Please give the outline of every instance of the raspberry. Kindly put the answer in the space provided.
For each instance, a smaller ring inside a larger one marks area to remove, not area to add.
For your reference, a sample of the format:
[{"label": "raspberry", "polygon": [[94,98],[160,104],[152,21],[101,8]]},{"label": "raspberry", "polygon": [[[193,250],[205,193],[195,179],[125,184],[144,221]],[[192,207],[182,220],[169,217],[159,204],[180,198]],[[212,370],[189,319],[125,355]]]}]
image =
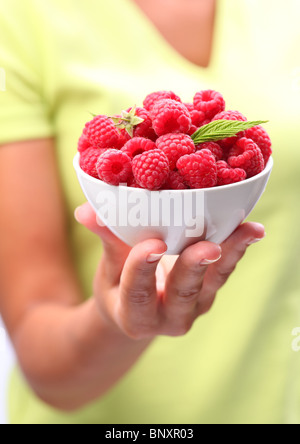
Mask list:
[{"label": "raspberry", "polygon": [[98,159],[100,155],[107,151],[107,149],[89,148],[84,151],[80,153],[80,159],[79,163],[82,170],[89,175],[95,178],[99,178],[98,175],[96,168],[96,164]]},{"label": "raspberry", "polygon": [[121,183],[126,183],[130,179],[132,175],[131,160],[129,156],[125,153],[121,151],[113,149],[110,149],[99,156],[96,166],[99,178],[105,182],[111,185],[118,185]]},{"label": "raspberry", "polygon": [[201,127],[211,122],[209,121],[211,120],[206,119],[208,120],[203,121],[201,125],[199,127],[194,125],[193,124],[187,134],[191,136]]},{"label": "raspberry", "polygon": [[217,164],[217,178],[218,180],[217,185],[220,186],[238,182],[245,180],[247,176],[245,170],[238,168],[232,168],[224,161],[218,161]]},{"label": "raspberry", "polygon": [[217,165],[216,160],[213,154],[208,150],[202,150],[192,154],[183,156],[178,160],[177,165],[179,172],[183,177],[186,183],[192,188],[207,188],[216,186],[217,182]]},{"label": "raspberry", "polygon": [[[230,111],[225,111],[217,114],[212,120],[214,121],[217,120],[226,120],[243,121],[247,121],[247,118],[242,114],[238,111],[234,111],[228,110]],[[230,148],[234,145],[239,138],[244,137],[245,133],[242,131],[235,136],[227,138],[224,139],[218,142],[223,149],[225,153],[224,158],[228,157],[228,152]]]},{"label": "raspberry", "polygon": [[127,186],[133,188],[141,188],[139,184],[137,183],[135,178],[132,176],[129,180]]},{"label": "raspberry", "polygon": [[272,153],[272,143],[270,138],[268,134],[263,127],[259,125],[249,129],[245,131],[245,137],[252,140],[257,144],[261,151],[264,158],[264,162],[266,166],[270,157]]},{"label": "raspberry", "polygon": [[135,137],[126,142],[126,143],[121,149],[121,151],[127,154],[131,159],[137,155],[144,153],[145,151],[149,151],[155,149],[156,147],[155,143],[152,141],[148,139],[140,137]]},{"label": "raspberry", "polygon": [[119,149],[123,147],[127,141],[128,141],[132,138],[131,137],[124,127],[121,127],[120,129],[120,123],[122,120],[122,115],[118,114],[119,115],[115,115],[111,118],[113,122],[115,127],[116,127],[119,134],[119,142],[117,146],[115,148]]},{"label": "raspberry", "polygon": [[196,150],[199,151],[203,150],[201,149],[206,149],[210,150],[215,157],[216,159],[216,161],[220,161],[223,157],[223,151],[219,144],[215,142],[204,142],[206,143],[202,143],[196,146]]},{"label": "raspberry", "polygon": [[192,136],[198,129],[199,128],[194,125],[191,125],[190,130],[186,133],[190,136]]},{"label": "raspberry", "polygon": [[126,144],[131,138],[127,131],[124,129],[118,129],[119,133],[119,144],[117,148],[120,149]]},{"label": "raspberry", "polygon": [[147,151],[142,154],[135,157],[132,161],[132,168],[135,179],[138,185],[149,190],[159,190],[163,186],[166,181],[169,174],[169,162],[167,157],[161,150],[155,149],[157,150]]},{"label": "raspberry", "polygon": [[202,126],[205,122],[207,123],[210,121],[207,121],[205,114],[203,111],[200,111],[194,108],[194,105],[189,103],[185,103],[185,105],[187,108],[189,110],[192,122],[192,125],[196,126],[198,128]]},{"label": "raspberry", "polygon": [[194,105],[190,103],[186,102],[184,104],[190,113],[194,110]]},{"label": "raspberry", "polygon": [[[140,118],[143,119],[143,122],[134,127],[133,136],[134,137],[142,137],[150,139],[154,141],[155,141],[157,137],[154,130],[152,126],[152,121],[150,115],[150,114],[146,109],[139,107],[137,107],[135,111],[135,115]],[[128,108],[127,112],[130,112],[132,108]]]},{"label": "raspberry", "polygon": [[195,109],[204,113],[205,117],[203,120],[208,119],[210,120],[218,113],[225,110],[225,102],[223,96],[218,92],[211,90],[205,90],[196,93],[193,101]]},{"label": "raspberry", "polygon": [[99,148],[119,148],[121,143],[120,138],[120,134],[116,127],[111,119],[106,116],[102,115],[98,115],[91,121],[86,124],[84,130],[84,134],[90,143],[92,145]]},{"label": "raspberry", "polygon": [[186,189],[188,188],[185,183],[184,179],[180,174],[179,172],[175,171],[170,171],[169,175],[165,183],[164,188],[164,189],[169,190],[179,190]]},{"label": "raspberry", "polygon": [[224,120],[243,121],[247,121],[247,119],[243,114],[238,111],[234,111],[228,110],[229,111],[225,111],[221,112],[214,116],[215,117],[211,120],[213,121],[220,120]]},{"label": "raspberry", "polygon": [[161,100],[155,103],[152,109],[151,114],[153,127],[157,135],[160,136],[170,133],[186,133],[190,130],[191,124],[191,119],[190,114],[188,110],[185,105],[179,102],[169,99],[164,99],[166,100]]},{"label": "raspberry", "polygon": [[228,160],[228,164],[233,168],[241,168],[245,170],[248,178],[256,175],[264,170],[264,161],[263,156],[257,144],[250,139],[243,137],[237,141],[235,145],[230,149]]},{"label": "raspberry", "polygon": [[159,92],[154,92],[148,95],[145,99],[143,103],[144,108],[148,111],[150,112],[157,101],[165,99],[171,99],[176,101],[181,102],[181,100],[176,94],[171,91],[157,91]]},{"label": "raspberry", "polygon": [[78,141],[78,151],[81,152],[82,152],[91,147],[91,145],[88,140],[84,134],[82,134]]},{"label": "raspberry", "polygon": [[177,134],[171,133],[162,136],[156,140],[156,144],[157,148],[162,150],[166,155],[169,161],[171,170],[175,170],[177,161],[181,156],[195,152],[195,146],[190,136],[183,134]]}]

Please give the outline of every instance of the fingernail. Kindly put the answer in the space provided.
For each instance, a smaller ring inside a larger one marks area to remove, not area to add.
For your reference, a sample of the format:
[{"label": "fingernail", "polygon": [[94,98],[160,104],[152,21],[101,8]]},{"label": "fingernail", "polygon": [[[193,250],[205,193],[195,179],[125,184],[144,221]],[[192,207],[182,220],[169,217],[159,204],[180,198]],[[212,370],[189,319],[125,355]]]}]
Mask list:
[{"label": "fingernail", "polygon": [[79,206],[75,209],[74,213],[74,217],[77,222],[80,222],[79,218],[79,214],[80,212],[81,206]]},{"label": "fingernail", "polygon": [[222,255],[221,253],[220,256],[216,259],[212,260],[206,259],[201,260],[199,264],[202,265],[210,265],[214,263],[215,263],[221,259]]},{"label": "fingernail", "polygon": [[159,254],[150,254],[147,258],[147,262],[150,263],[158,262],[164,255],[166,253],[163,253]]},{"label": "fingernail", "polygon": [[253,244],[257,243],[264,239],[266,236],[266,232],[262,238],[258,238],[250,239],[247,243],[246,245],[249,246]]}]

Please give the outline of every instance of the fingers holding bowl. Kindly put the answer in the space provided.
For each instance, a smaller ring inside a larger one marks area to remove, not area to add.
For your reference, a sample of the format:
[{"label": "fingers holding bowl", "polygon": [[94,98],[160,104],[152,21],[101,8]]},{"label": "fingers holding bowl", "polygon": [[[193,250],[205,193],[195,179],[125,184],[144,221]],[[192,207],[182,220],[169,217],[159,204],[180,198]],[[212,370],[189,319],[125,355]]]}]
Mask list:
[{"label": "fingers holding bowl", "polygon": [[166,327],[172,335],[179,335],[184,334],[190,329],[192,324],[197,316],[197,308],[201,295],[203,282],[205,274],[209,265],[219,260],[221,256],[221,250],[220,246],[209,242],[199,242],[184,250],[177,260],[167,279],[164,301],[164,306],[166,322]]},{"label": "fingers holding bowl", "polygon": [[129,254],[124,266],[121,277],[118,303],[115,312],[117,317],[117,321],[128,336],[138,339],[153,336],[158,333],[160,323],[159,308],[158,310],[159,302],[157,295],[157,267],[167,248],[163,241],[156,239],[152,239],[140,243],[133,248]]},{"label": "fingers holding bowl", "polygon": [[217,292],[226,282],[235,269],[239,261],[241,260],[249,246],[261,240],[265,237],[265,231],[264,226],[258,223],[248,222],[239,226],[230,237],[221,244],[222,252],[222,258],[216,263],[209,267],[205,276],[203,284],[203,302],[214,298]]}]

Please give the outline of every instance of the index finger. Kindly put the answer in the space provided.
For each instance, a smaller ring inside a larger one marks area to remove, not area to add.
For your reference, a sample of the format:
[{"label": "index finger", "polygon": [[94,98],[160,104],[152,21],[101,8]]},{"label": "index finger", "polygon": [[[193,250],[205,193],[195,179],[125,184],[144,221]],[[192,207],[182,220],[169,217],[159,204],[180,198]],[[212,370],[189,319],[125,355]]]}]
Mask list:
[{"label": "index finger", "polygon": [[123,269],[120,282],[120,297],[117,312],[121,325],[128,335],[137,338],[147,337],[157,331],[159,323],[156,281],[156,271],[158,263],[165,252],[167,248],[163,241],[157,239],[153,239],[142,242],[133,248],[129,254]]}]

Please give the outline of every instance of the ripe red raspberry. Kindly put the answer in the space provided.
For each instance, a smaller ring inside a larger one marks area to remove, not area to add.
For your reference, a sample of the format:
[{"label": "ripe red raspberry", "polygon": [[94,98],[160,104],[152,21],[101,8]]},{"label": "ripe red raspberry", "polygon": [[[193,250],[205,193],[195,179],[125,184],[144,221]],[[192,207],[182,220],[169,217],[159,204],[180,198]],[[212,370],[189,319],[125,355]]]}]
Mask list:
[{"label": "ripe red raspberry", "polygon": [[206,123],[209,123],[209,121],[206,117],[204,112],[199,110],[195,109],[194,105],[189,103],[185,103],[185,105],[187,108],[189,110],[192,121],[192,125],[196,126],[198,128],[202,126]]},{"label": "ripe red raspberry", "polygon": [[98,173],[96,169],[96,164],[98,159],[100,155],[107,151],[107,149],[104,149],[92,148],[91,147],[80,153],[80,159],[79,163],[82,170],[89,175],[95,178],[99,178]]},{"label": "ripe red raspberry", "polygon": [[217,181],[218,179],[217,185],[220,186],[238,182],[245,180],[247,176],[245,170],[244,170],[240,168],[232,168],[224,161],[218,161],[217,164]]},{"label": "ripe red raspberry", "polygon": [[144,152],[144,153],[135,157],[132,161],[132,167],[133,173],[137,183],[143,188],[150,190],[159,190],[163,186],[166,181],[169,174],[169,162],[167,156],[160,150],[156,149],[151,151]]},{"label": "ripe red raspberry", "polygon": [[192,103],[184,102],[184,104],[187,108],[190,113],[194,110],[195,110],[194,105]]},{"label": "ripe red raspberry", "polygon": [[183,177],[187,185],[188,185],[192,188],[207,188],[216,186],[217,182],[217,165],[216,160],[213,154],[208,150],[202,150],[192,154],[183,156],[178,160],[177,165],[179,172]]},{"label": "ripe red raspberry", "polygon": [[78,151],[81,152],[82,152],[91,147],[91,145],[88,140],[84,134],[82,134],[78,141]]},{"label": "ripe red raspberry", "polygon": [[[145,108],[137,107],[135,111],[135,115],[140,118],[144,121],[134,127],[133,133],[133,137],[142,137],[150,139],[154,141],[155,141],[157,137],[154,130],[152,126],[152,119],[151,119],[149,111],[148,112]],[[133,108],[129,108],[126,112],[130,112]]]},{"label": "ripe red raspberry", "polygon": [[162,150],[166,155],[169,161],[171,170],[175,170],[177,161],[181,156],[195,152],[195,146],[191,137],[185,134],[179,134],[171,133],[162,136],[156,140],[156,144],[157,148]]},{"label": "ripe red raspberry", "polygon": [[209,121],[211,120],[206,119],[208,120],[203,121],[201,125],[198,127],[194,125],[193,124],[187,134],[191,136],[201,127],[211,122]]},{"label": "ripe red raspberry", "polygon": [[150,112],[157,101],[165,99],[171,99],[176,101],[181,102],[181,100],[174,92],[170,91],[157,91],[159,92],[154,92],[148,95],[145,99],[143,103],[144,108]]},{"label": "ripe red raspberry", "polygon": [[120,148],[120,134],[116,127],[111,119],[106,116],[102,115],[98,115],[91,121],[86,124],[84,130],[84,134],[92,146],[100,148]]},{"label": "ripe red raspberry", "polygon": [[117,147],[115,148],[120,149],[131,139],[131,138],[127,131],[124,129],[118,129],[119,133],[119,143]]},{"label": "ripe red raspberry", "polygon": [[[238,111],[234,111],[228,110],[230,111],[225,111],[217,114],[212,120],[214,121],[219,120],[224,120],[243,121],[247,121],[247,118],[242,114]],[[245,133],[242,131],[235,136],[227,138],[224,139],[218,142],[223,149],[224,151],[224,157],[227,158],[229,149],[235,144],[238,139],[245,136]]]},{"label": "ripe red raspberry", "polygon": [[257,144],[250,139],[243,137],[237,141],[235,145],[230,149],[228,160],[228,164],[233,168],[241,168],[245,170],[248,178],[256,175],[264,170],[264,161],[263,156]]},{"label": "ripe red raspberry", "polygon": [[146,138],[139,137],[135,137],[126,142],[126,143],[121,149],[121,151],[127,154],[131,159],[137,155],[144,153],[145,151],[149,151],[155,149],[156,147],[155,143],[152,141]]},{"label": "ripe red raspberry", "polygon": [[160,136],[170,133],[186,133],[190,130],[191,124],[191,119],[190,114],[188,110],[185,105],[179,102],[169,99],[164,99],[166,100],[161,100],[155,103],[152,109],[151,114],[153,127],[157,135]]},{"label": "ripe red raspberry", "polygon": [[127,186],[133,188],[141,188],[139,184],[137,183],[135,178],[134,177],[133,175],[128,181]]},{"label": "ripe red raspberry", "polygon": [[99,178],[105,182],[111,185],[118,185],[121,183],[127,183],[130,178],[131,178],[132,174],[131,160],[129,156],[125,153],[121,151],[113,149],[111,149],[100,155],[97,162],[96,167],[98,174]]},{"label": "ripe red raspberry", "polygon": [[211,120],[213,121],[220,120],[224,120],[243,121],[247,121],[247,119],[243,114],[238,111],[227,110],[229,111],[225,111],[221,112],[214,116],[215,117]]},{"label": "ripe red raspberry", "polygon": [[216,159],[216,161],[220,161],[223,157],[223,151],[219,144],[215,142],[204,142],[206,143],[202,143],[196,146],[196,151],[199,151],[203,149],[207,149],[210,150],[215,157]]},{"label": "ripe red raspberry", "polygon": [[206,119],[211,120],[216,114],[221,112],[221,111],[225,110],[225,102],[223,96],[218,92],[211,90],[202,90],[204,91],[197,92],[194,97],[193,101],[195,109],[204,113]]},{"label": "ripe red raspberry", "polygon": [[119,127],[119,123],[122,119],[122,115],[118,114],[117,114],[112,117],[112,119],[113,123],[117,130],[119,134],[119,142],[117,146],[114,148],[118,149],[122,148],[125,144],[127,141],[131,139],[131,137],[125,128],[121,128]]},{"label": "ripe red raspberry", "polygon": [[198,129],[199,128],[194,125],[191,125],[190,130],[186,133],[190,136],[192,136]]},{"label": "ripe red raspberry", "polygon": [[245,131],[245,136],[249,139],[251,139],[257,144],[261,151],[264,158],[264,162],[266,166],[270,157],[272,153],[272,143],[270,138],[268,134],[263,127],[259,125],[251,128]]},{"label": "ripe red raspberry", "polygon": [[167,190],[181,190],[189,188],[186,186],[184,179],[180,174],[179,172],[175,171],[170,171],[169,175],[167,179],[163,188]]}]

